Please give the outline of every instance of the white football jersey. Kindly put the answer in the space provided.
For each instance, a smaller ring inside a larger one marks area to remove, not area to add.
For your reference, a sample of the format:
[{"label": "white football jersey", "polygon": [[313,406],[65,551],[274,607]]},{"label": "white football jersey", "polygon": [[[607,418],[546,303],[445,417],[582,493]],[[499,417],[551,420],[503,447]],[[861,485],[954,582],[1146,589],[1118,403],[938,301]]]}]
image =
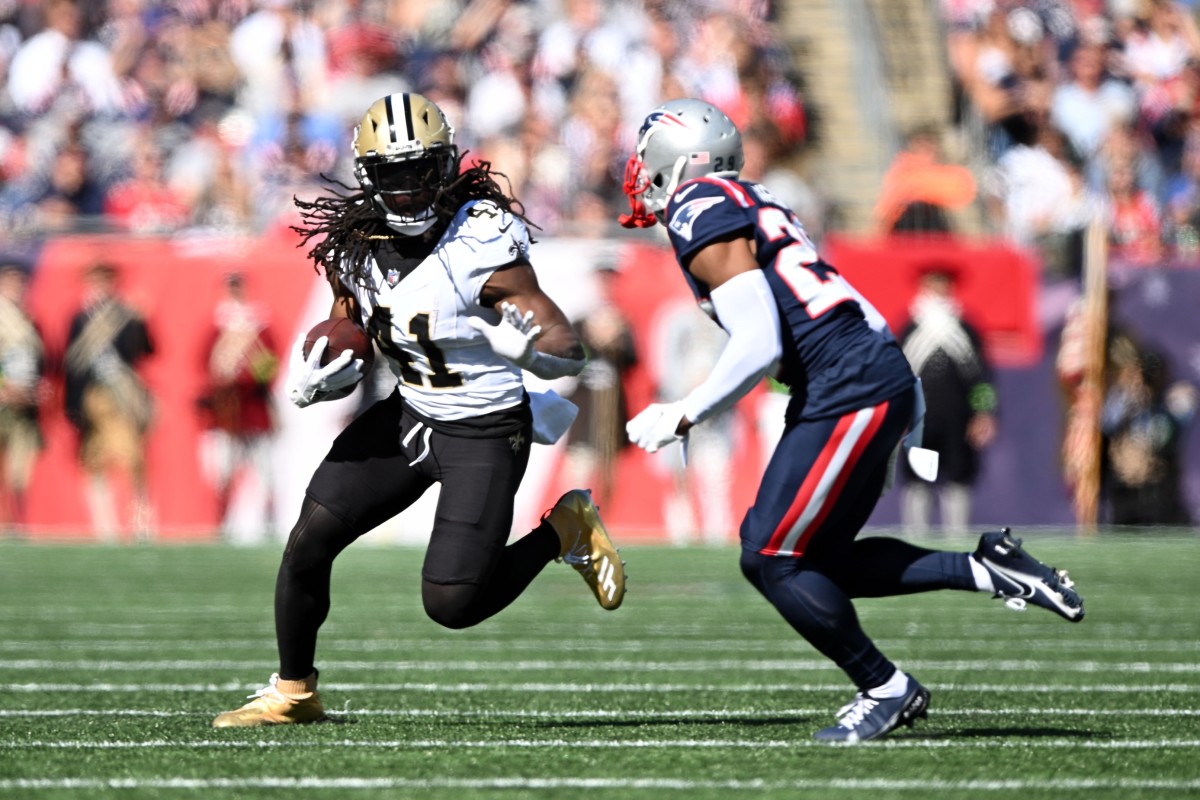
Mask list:
[{"label": "white football jersey", "polygon": [[528,256],[530,237],[524,222],[488,201],[472,201],[461,207],[431,254],[406,276],[384,274],[374,258],[369,259],[371,271],[369,287],[343,271],[339,279],[356,296],[362,310],[364,324],[376,340],[398,380],[401,397],[419,413],[433,420],[460,420],[510,408],[523,402],[524,393],[521,369],[495,354],[484,335],[466,324],[469,317],[477,316],[494,326],[500,319],[496,310],[479,305],[480,292],[496,268]]}]

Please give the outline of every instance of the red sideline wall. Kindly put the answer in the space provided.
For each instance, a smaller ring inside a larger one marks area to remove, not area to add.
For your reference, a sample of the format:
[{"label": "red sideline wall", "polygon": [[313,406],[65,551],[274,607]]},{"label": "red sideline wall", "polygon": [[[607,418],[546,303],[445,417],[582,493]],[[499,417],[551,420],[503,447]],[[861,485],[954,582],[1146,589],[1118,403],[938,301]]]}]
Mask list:
[{"label": "red sideline wall", "polygon": [[[248,294],[268,307],[280,345],[291,343],[286,334],[296,323],[295,318],[317,277],[289,232],[256,240],[205,239],[157,240],[104,237],[50,240],[40,255],[29,297],[32,313],[45,338],[52,359],[60,359],[65,347],[71,317],[81,301],[81,270],[101,259],[119,267],[124,296],[144,312],[157,352],[145,362],[142,372],[157,401],[157,419],[148,440],[149,486],[157,522],[165,537],[186,538],[211,535],[217,522],[215,497],[200,475],[197,454],[199,422],[195,404],[203,389],[204,346],[212,327],[212,312],[220,294],[223,275],[236,268],[246,274]],[[60,536],[89,535],[83,476],[76,459],[78,437],[63,413],[61,375],[55,375],[54,398],[40,413],[47,446],[35,471],[28,501],[29,524],[38,531]],[[129,487],[117,486],[122,511]]]},{"label": "red sideline wall", "polygon": [[[326,291],[290,232],[284,230],[258,240],[204,239],[146,240],[111,237],[54,239],[41,251],[29,300],[52,357],[62,356],[70,318],[80,300],[81,270],[102,257],[121,268],[124,294],[144,311],[158,350],[142,370],[158,402],[158,418],[148,442],[149,482],[158,525],[164,538],[212,538],[217,521],[214,496],[200,476],[197,454],[199,423],[195,403],[203,388],[204,345],[224,274],[238,268],[246,277],[249,296],[269,307],[276,343],[285,352],[294,334],[316,321],[298,319],[312,292]],[[1005,247],[965,245],[946,240],[860,241],[837,238],[826,241],[825,254],[879,309],[894,327],[903,323],[921,265],[936,261],[960,264],[961,298],[969,316],[978,323],[999,366],[1016,366],[1037,361],[1041,345],[1034,313],[1035,270],[1028,256]],[[62,412],[61,376],[56,376],[54,397],[42,411],[47,447],[35,470],[28,511],[31,534],[89,536],[82,475],[76,460],[77,437]],[[670,251],[658,244],[622,244],[615,299],[635,326],[638,341],[651,342],[659,314],[670,303],[691,299]],[[603,508],[609,525],[628,539],[651,539],[663,536],[662,499],[670,476],[656,458],[630,446],[620,457],[614,495]],[[756,434],[756,417],[764,392],[759,388],[738,405],[739,447],[734,457],[733,516],[738,520],[751,501],[767,455]],[[655,398],[655,367],[648,353],[627,377],[628,406],[635,413]],[[547,508],[566,487],[562,469],[546,485],[538,507]]]},{"label": "red sideline wall", "polygon": [[972,243],[939,236],[913,236],[858,240],[836,236],[826,239],[822,248],[823,256],[873,303],[897,334],[908,318],[908,307],[922,269],[935,265],[948,266],[956,275],[964,316],[980,329],[988,355],[996,367],[1026,367],[1036,363],[1042,354],[1042,337],[1037,318],[1036,301],[1039,280],[1036,262],[1030,253],[1010,246],[984,242]]}]

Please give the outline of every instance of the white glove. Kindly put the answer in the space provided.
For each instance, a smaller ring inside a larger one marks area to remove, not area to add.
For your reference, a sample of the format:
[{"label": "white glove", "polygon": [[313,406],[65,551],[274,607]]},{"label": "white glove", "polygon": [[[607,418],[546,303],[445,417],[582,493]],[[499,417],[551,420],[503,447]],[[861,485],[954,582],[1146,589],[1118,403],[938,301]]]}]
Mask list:
[{"label": "white glove", "polygon": [[501,320],[496,326],[490,325],[480,317],[469,317],[466,323],[484,335],[495,353],[516,365],[528,369],[537,357],[534,345],[542,330],[540,325],[533,324],[534,315],[532,310],[528,311],[522,316],[518,308],[510,303],[505,302],[501,304]]},{"label": "white glove", "polygon": [[631,442],[651,453],[655,452],[666,445],[683,438],[675,432],[684,415],[682,402],[652,404],[626,423],[626,432]]},{"label": "white glove", "polygon": [[321,366],[320,362],[328,343],[328,338],[323,336],[315,341],[307,358],[303,354],[305,334],[300,334],[292,349],[289,364],[286,391],[289,398],[296,406],[303,408],[313,403],[345,396],[353,386],[363,378],[363,359],[353,358],[352,350],[345,350],[327,365]]}]

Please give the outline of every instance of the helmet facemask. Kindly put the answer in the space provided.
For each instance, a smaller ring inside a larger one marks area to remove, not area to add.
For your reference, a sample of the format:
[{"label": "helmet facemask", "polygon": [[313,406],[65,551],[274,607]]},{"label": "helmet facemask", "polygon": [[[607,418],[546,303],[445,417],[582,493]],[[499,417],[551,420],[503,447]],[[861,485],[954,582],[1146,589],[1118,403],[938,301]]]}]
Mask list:
[{"label": "helmet facemask", "polygon": [[454,131],[438,107],[426,98],[417,94],[395,94],[379,100],[368,109],[355,133],[355,175],[364,193],[391,228],[405,236],[417,236],[430,229],[437,222],[436,203],[439,194],[454,181],[458,167],[458,151],[453,142]]},{"label": "helmet facemask", "polygon": [[651,175],[644,162],[640,150],[631,155],[626,165],[623,190],[630,202],[631,214],[623,215],[617,220],[625,227],[651,227],[664,219],[666,206],[679,183],[687,157],[681,156],[673,165],[669,176],[661,171]]},{"label": "helmet facemask", "polygon": [[392,227],[403,233],[414,226],[427,229],[435,217],[434,205],[439,192],[452,181],[457,167],[457,155],[455,147],[441,147],[407,157],[395,158],[369,156],[356,160],[355,170],[360,186]]}]

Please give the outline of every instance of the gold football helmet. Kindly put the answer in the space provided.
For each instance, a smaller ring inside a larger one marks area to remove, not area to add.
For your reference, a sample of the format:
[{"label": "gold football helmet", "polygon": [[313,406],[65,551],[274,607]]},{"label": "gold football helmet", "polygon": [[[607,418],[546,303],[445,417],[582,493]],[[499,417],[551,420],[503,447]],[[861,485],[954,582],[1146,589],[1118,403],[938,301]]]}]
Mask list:
[{"label": "gold football helmet", "polygon": [[439,107],[423,95],[414,93],[395,93],[377,100],[369,107],[356,128],[353,142],[355,175],[364,193],[392,228],[401,234],[415,236],[427,231],[436,221],[434,201],[439,191],[454,181],[458,166],[458,152],[454,142],[454,130]]}]

